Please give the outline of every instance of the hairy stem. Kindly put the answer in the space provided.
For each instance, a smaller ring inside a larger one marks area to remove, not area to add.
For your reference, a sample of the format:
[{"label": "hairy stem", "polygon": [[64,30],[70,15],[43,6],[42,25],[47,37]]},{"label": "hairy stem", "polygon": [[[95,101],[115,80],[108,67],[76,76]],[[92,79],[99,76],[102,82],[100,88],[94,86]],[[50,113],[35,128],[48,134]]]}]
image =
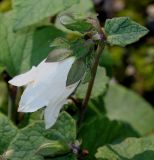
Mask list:
[{"label": "hairy stem", "polygon": [[79,122],[79,126],[81,124],[84,118],[85,113],[87,109],[87,107],[91,94],[95,79],[96,75],[97,69],[99,62],[100,57],[104,49],[105,45],[104,46],[103,42],[100,42],[98,45],[96,53],[95,61],[92,67],[92,77],[90,81],[89,82],[88,87],[85,98],[82,103],[81,110],[80,118]]}]

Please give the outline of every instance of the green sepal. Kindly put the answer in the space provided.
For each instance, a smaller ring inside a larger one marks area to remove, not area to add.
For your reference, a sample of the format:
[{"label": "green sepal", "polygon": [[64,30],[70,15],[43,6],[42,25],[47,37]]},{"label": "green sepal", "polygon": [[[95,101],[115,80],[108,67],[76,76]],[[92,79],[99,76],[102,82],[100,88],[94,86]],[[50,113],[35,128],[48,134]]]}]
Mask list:
[{"label": "green sepal", "polygon": [[89,39],[90,40],[78,39],[76,41],[75,39],[72,43],[71,41],[71,50],[73,51],[73,55],[78,58],[80,58],[92,53],[92,52],[94,48],[94,43],[93,41]]},{"label": "green sepal", "polygon": [[65,48],[58,48],[60,49],[55,49],[50,52],[46,60],[46,62],[54,62],[61,61],[67,58],[72,55],[72,54],[71,50],[69,50]]},{"label": "green sepal", "polygon": [[87,70],[84,75],[82,79],[81,83],[84,84],[90,81],[92,77],[91,69],[87,69]]},{"label": "green sepal", "polygon": [[74,63],[73,63],[71,68],[68,74],[66,85],[67,86],[71,85],[77,82],[78,81],[80,81],[85,73],[86,69],[86,65],[85,60],[84,58],[79,58],[81,59],[76,59]]}]

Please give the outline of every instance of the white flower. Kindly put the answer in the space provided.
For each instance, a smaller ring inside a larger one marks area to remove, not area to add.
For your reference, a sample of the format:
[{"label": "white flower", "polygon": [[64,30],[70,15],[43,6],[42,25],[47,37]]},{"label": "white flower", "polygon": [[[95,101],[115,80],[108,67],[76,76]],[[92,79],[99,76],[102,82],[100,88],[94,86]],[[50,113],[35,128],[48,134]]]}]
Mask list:
[{"label": "white flower", "polygon": [[40,63],[37,67],[31,67],[33,68],[29,71],[23,74],[17,76],[10,80],[9,83],[16,86],[21,86],[26,85],[26,88],[23,93],[20,100],[19,105],[18,111],[21,112],[33,112],[45,106],[46,106],[44,113],[44,117],[46,126],[46,128],[50,128],[55,122],[56,121],[61,108],[65,103],[67,99],[67,98],[74,90],[77,86],[79,82],[77,82],[74,84],[67,87],[66,86],[66,82],[68,74],[69,71],[75,59],[76,58],[72,57],[59,62],[45,62],[45,60]]}]

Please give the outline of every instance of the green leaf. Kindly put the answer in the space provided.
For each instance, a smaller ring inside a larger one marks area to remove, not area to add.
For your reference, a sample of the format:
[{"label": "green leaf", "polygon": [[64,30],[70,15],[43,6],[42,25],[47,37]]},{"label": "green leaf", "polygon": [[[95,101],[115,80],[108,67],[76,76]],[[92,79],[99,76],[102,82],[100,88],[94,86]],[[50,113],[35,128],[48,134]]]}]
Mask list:
[{"label": "green leaf", "polygon": [[[94,8],[93,2],[90,0],[86,0],[82,1],[84,0],[79,0],[80,2],[72,6],[68,9],[67,10],[68,13],[76,13],[74,14],[79,15],[83,17],[87,17],[88,16],[90,11]],[[64,12],[66,12],[65,10]]]},{"label": "green leaf", "polygon": [[93,26],[92,25],[88,20],[87,18],[83,18],[78,15],[76,15],[72,13],[65,13],[65,14],[60,16],[60,21],[66,28],[71,30],[73,31],[77,31],[81,33],[84,33],[89,31],[92,30]]},{"label": "green leaf", "polygon": [[50,46],[50,45],[56,38],[60,36],[61,37],[65,36],[65,34],[64,33],[53,26],[45,26],[47,27],[42,27],[37,29],[34,33],[33,38],[33,47],[31,53],[31,65],[38,65],[42,60],[46,58],[51,51],[53,49]]},{"label": "green leaf", "polygon": [[81,59],[82,58],[75,60],[75,62],[73,63],[71,68],[68,74],[66,85],[68,86],[73,84],[77,82],[78,81],[80,81],[85,73],[86,69],[86,65],[84,60],[83,58]]},{"label": "green leaf", "polygon": [[[77,160],[76,155],[75,155],[71,153],[66,155],[65,156],[53,158],[52,159],[53,160]],[[47,160],[51,160],[51,159],[45,159]]]},{"label": "green leaf", "polygon": [[103,53],[102,53],[100,58],[99,65],[104,67],[107,66],[112,66],[112,62],[113,64],[112,59],[112,58],[109,51],[108,47],[105,47]]},{"label": "green leaf", "polygon": [[147,29],[139,24],[131,20],[130,18],[126,17],[117,17],[119,18],[115,18],[106,20],[105,25],[105,31],[107,35],[107,41],[112,45],[116,45],[123,46],[123,47],[129,44],[133,43],[137,41],[142,37],[148,33],[148,29]]},{"label": "green leaf", "polygon": [[81,14],[86,14],[91,10],[92,10],[94,6],[92,1],[90,0],[83,0],[85,1],[81,0],[80,1],[80,3],[72,6],[71,9],[73,11],[75,12],[73,13],[81,13],[79,14],[83,13]]},{"label": "green leaf", "polygon": [[154,137],[148,137],[146,138],[139,138],[141,139],[133,138],[128,138],[121,143],[118,144],[108,145],[99,148],[96,154],[96,158],[99,160],[153,160],[154,158]]},{"label": "green leaf", "polygon": [[61,135],[61,138],[62,136],[64,140],[67,141],[68,144],[74,141],[75,141],[76,137],[76,123],[74,119],[68,114],[66,112],[62,112],[59,118],[58,119],[58,120],[54,126],[53,129],[58,130],[58,131]]},{"label": "green leaf", "polygon": [[[21,159],[26,160],[42,160],[42,156],[36,154],[37,149],[43,144],[45,143],[49,143],[50,141],[51,140],[47,138],[47,134],[49,134],[49,129],[47,132],[44,128],[44,124],[40,122],[36,122],[36,123],[21,130],[20,131],[15,138],[11,143],[9,147],[9,150],[13,150],[13,153],[11,157],[11,160]],[[51,133],[51,130],[50,131]]]},{"label": "green leaf", "polygon": [[94,160],[94,155],[96,152],[97,148],[101,146],[112,142],[116,140],[119,140],[125,138],[129,136],[136,136],[130,126],[127,125],[121,122],[115,121],[111,121],[107,118],[106,117],[97,115],[95,118],[91,118],[92,120],[88,122],[84,123],[79,132],[79,138],[82,139],[82,148],[87,149],[89,152],[88,160]]},{"label": "green leaf", "polygon": [[55,49],[49,53],[48,57],[47,58],[46,62],[54,62],[61,61],[72,55],[72,54],[71,50],[69,50],[65,48],[58,48],[60,49]]},{"label": "green leaf", "polygon": [[[28,126],[23,129],[20,130],[17,135],[11,143],[8,149],[9,150],[13,150],[13,153],[11,157],[11,160],[21,159],[26,160],[42,160],[43,157],[41,155],[37,154],[36,154],[38,150],[40,147],[41,146],[47,143],[55,142],[56,140],[66,143],[66,145],[72,143],[75,141],[76,135],[76,128],[74,120],[65,112],[62,112],[56,123],[51,129],[45,130],[45,127],[43,122],[36,122],[31,125]],[[57,151],[56,146],[54,150],[52,150],[52,155],[56,154],[57,156],[62,153],[64,153],[64,149],[60,150],[60,148],[58,148],[58,153]],[[68,151],[69,150],[66,150],[66,154]]]},{"label": "green leaf", "polygon": [[44,157],[49,156],[53,157],[58,155],[62,155],[65,154],[70,151],[69,145],[68,145],[62,141],[57,141],[53,140],[55,141],[50,141],[49,143],[45,143],[38,148],[37,153],[38,154],[43,156]]},{"label": "green leaf", "polygon": [[0,15],[0,38],[1,43],[0,44],[0,62],[6,69],[11,76],[13,76],[28,68],[27,66],[29,66],[29,53],[31,53],[32,41],[32,34],[33,32],[29,30],[24,31],[23,33],[19,32],[18,33],[14,33],[12,29],[12,23],[13,21],[12,12],[10,12],[4,15]]},{"label": "green leaf", "polygon": [[18,0],[13,0],[13,7],[15,16],[15,20],[14,29],[17,30],[22,28],[39,22],[48,17],[53,16],[59,12],[67,8],[72,6],[74,4],[78,3],[79,0],[44,0],[40,0],[39,2],[36,0],[28,0],[24,1]]},{"label": "green leaf", "polygon": [[[100,67],[98,67],[95,80],[94,85],[91,96],[91,98],[93,98],[97,97],[103,93],[104,93],[104,92],[107,88],[108,81],[109,79],[106,75],[105,69]],[[81,84],[77,89],[76,94],[77,98],[81,98],[80,99],[84,98],[87,90],[88,84]]]},{"label": "green leaf", "polygon": [[17,128],[13,125],[9,119],[2,114],[0,112],[0,154],[3,154],[6,150],[9,145],[10,141],[12,141],[12,140],[15,136],[17,133]]},{"label": "green leaf", "polygon": [[105,107],[107,114],[108,117],[112,120],[120,120],[129,124],[133,127],[135,131],[142,135],[149,134],[154,131],[154,111],[151,105],[138,95],[135,93],[119,85],[110,85],[107,94],[104,99]]}]

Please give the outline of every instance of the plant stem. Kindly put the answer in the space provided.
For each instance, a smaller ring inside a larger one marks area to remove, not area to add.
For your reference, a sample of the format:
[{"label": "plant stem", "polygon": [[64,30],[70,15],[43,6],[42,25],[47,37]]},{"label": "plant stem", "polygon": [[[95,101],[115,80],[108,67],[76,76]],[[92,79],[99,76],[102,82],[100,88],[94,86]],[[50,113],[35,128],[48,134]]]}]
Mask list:
[{"label": "plant stem", "polygon": [[100,57],[104,49],[105,45],[104,46],[103,42],[100,42],[98,45],[96,53],[95,61],[92,67],[92,77],[90,81],[89,82],[88,87],[85,98],[82,103],[81,109],[81,113],[79,122],[79,126],[81,124],[84,118],[85,113],[87,109],[87,105],[89,101],[91,94],[95,79],[96,75],[97,69],[99,62]]},{"label": "plant stem", "polygon": [[17,111],[16,105],[16,101],[17,87],[10,87],[9,83],[8,86],[8,95],[9,93],[8,97],[9,101],[8,104],[9,102],[8,107],[8,117],[13,120],[14,123],[18,122],[17,121],[17,113],[16,109]]},{"label": "plant stem", "polygon": [[5,82],[6,82],[8,93],[8,117],[14,121],[16,123],[17,116],[16,107],[16,101],[17,87],[10,86],[8,83],[8,82],[11,78],[5,70],[2,74],[2,76]]}]

